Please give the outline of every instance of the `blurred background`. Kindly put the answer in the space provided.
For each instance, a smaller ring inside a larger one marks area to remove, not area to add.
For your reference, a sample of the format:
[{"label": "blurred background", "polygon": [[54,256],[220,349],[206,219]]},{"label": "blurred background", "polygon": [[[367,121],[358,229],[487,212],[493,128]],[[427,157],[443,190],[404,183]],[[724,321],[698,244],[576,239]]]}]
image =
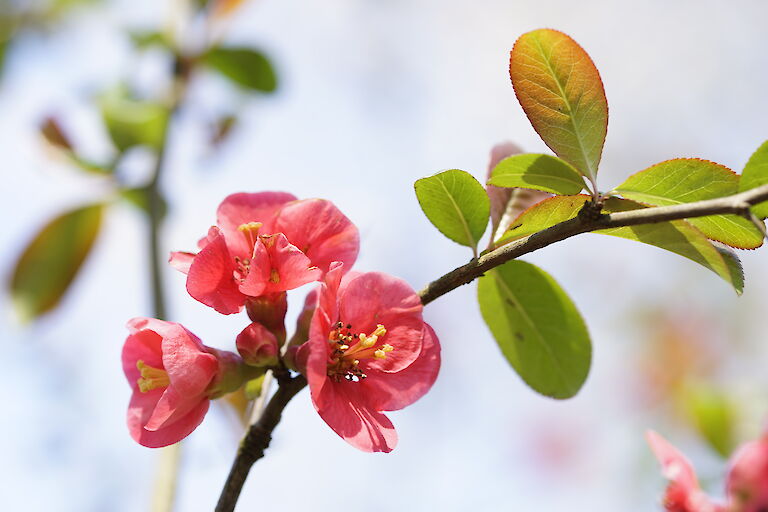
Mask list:
[{"label": "blurred background", "polygon": [[[611,117],[599,181],[606,191],[634,172],[668,158],[694,156],[713,160],[740,172],[752,152],[768,137],[766,1],[721,1],[497,0],[268,0],[191,2],[183,0],[0,0],[2,213],[0,268],[7,283],[24,248],[51,219],[83,205],[104,204],[88,211],[95,238],[91,252],[58,306],[29,322],[31,316],[53,306],[0,296],[2,353],[0,443],[0,510],[149,511],[159,454],[130,440],[124,421],[130,390],[121,371],[120,354],[127,318],[153,314],[149,282],[145,186],[161,153],[165,164],[159,184],[168,206],[159,241],[162,252],[191,249],[215,218],[216,205],[235,191],[287,190],[299,196],[332,199],[361,229],[362,249],[356,268],[401,275],[416,289],[469,259],[469,251],[445,239],[422,215],[411,186],[416,179],[449,168],[461,168],[483,179],[492,145],[510,139],[532,153],[546,151],[517,104],[508,77],[508,52],[518,35],[538,27],[558,28],[572,36],[589,52],[603,76]],[[690,455],[707,490],[722,496],[727,456],[738,443],[757,437],[768,416],[764,313],[768,307],[768,263],[761,251],[740,251],[747,279],[740,299],[717,276],[669,252],[611,237],[584,234],[526,257],[550,272],[570,294],[590,326],[594,347],[593,368],[584,389],[573,399],[559,403],[531,392],[507,365],[481,319],[472,284],[443,297],[424,311],[443,343],[443,368],[433,391],[415,405],[391,415],[401,439],[389,455],[359,453],[335,435],[314,412],[306,390],[288,406],[265,459],[255,465],[240,501],[239,511],[282,506],[320,510],[447,510],[656,511],[665,484],[642,436],[648,427],[659,431]],[[233,408],[218,402],[205,422],[183,443],[176,511],[212,511],[243,431]],[[183,275],[163,268],[169,319],[183,323],[208,345],[230,349],[247,319],[219,315],[186,295]],[[163,143],[168,104],[174,103],[173,67],[188,87]],[[30,269],[78,261],[79,254],[58,254],[26,263]],[[213,47],[226,49],[191,67],[168,48],[189,56]],[[67,245],[87,249],[90,237],[67,232]],[[260,82],[243,77],[240,64],[260,68]],[[291,293],[292,319],[306,290]]]}]

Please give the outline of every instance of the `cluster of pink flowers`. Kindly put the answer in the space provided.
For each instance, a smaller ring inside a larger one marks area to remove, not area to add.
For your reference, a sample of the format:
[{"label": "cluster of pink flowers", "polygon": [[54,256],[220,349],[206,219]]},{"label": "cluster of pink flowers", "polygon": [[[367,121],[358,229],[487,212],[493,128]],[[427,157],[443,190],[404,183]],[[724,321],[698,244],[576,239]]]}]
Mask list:
[{"label": "cluster of pink flowers", "polygon": [[763,512],[768,510],[768,431],[758,440],[749,442],[740,447],[731,458],[726,483],[726,503],[718,503],[707,495],[700,487],[694,470],[691,464],[683,454],[657,433],[651,431],[646,435],[654,453],[661,464],[663,474],[670,482],[666,490],[663,501],[665,509],[669,512]]},{"label": "cluster of pink flowers", "polygon": [[[235,339],[237,353],[207,347],[181,324],[139,317],[130,321],[122,356],[124,371],[133,391],[126,418],[131,436],[143,446],[158,447],[173,444],[190,434],[203,420],[211,400],[236,390],[268,369],[303,373],[307,378],[314,407],[326,423],[341,437],[360,450],[390,452],[398,441],[393,425],[382,412],[398,410],[414,402],[430,389],[440,368],[440,346],[433,329],[423,321],[421,300],[411,287],[401,279],[378,272],[350,272],[359,252],[359,235],[356,226],[329,201],[318,199],[298,200],[287,192],[233,193],[218,206],[217,222],[198,243],[199,253],[172,252],[170,264],[187,275],[186,288],[191,297],[225,315],[246,311],[250,321]],[[306,298],[296,332],[286,344],[287,291],[318,280],[320,284]]]}]

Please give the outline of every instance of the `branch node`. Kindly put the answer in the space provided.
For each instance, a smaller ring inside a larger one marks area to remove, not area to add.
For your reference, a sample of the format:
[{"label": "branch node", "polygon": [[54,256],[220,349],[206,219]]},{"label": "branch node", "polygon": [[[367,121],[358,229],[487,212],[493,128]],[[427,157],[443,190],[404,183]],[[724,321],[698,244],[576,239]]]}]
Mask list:
[{"label": "branch node", "polygon": [[604,197],[600,194],[596,200],[591,199],[586,201],[576,216],[583,222],[594,222],[599,220],[603,214],[601,213],[604,206]]}]

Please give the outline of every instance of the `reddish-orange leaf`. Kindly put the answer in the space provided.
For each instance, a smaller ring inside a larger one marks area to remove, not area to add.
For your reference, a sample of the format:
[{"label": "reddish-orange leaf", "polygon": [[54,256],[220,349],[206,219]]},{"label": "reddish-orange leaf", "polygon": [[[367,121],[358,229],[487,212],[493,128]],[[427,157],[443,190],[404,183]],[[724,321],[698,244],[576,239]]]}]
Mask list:
[{"label": "reddish-orange leaf", "polygon": [[603,86],[598,71],[588,54],[570,37],[558,31],[550,29],[540,29],[522,35],[515,44],[510,54],[510,76],[517,98],[534,128],[546,144],[561,158],[567,161],[591,180],[595,179],[607,130],[608,108]]}]

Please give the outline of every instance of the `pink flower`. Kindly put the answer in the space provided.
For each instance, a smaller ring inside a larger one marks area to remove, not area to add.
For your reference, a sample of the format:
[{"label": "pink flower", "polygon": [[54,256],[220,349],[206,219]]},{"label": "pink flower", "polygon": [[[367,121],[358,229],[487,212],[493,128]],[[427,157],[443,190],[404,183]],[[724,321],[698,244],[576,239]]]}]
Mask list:
[{"label": "pink flower", "polygon": [[440,364],[440,346],[434,330],[422,320],[422,307],[419,297],[408,284],[397,278],[379,272],[343,274],[343,265],[339,263],[331,266],[320,289],[307,343],[301,347],[296,361],[306,361],[306,373],[314,406],[322,418],[339,436],[358,449],[369,452],[389,452],[396,446],[397,438],[393,425],[382,412],[400,409],[416,401],[429,390],[436,379]]},{"label": "pink flower", "polygon": [[670,481],[664,496],[663,502],[665,509],[669,512],[717,512],[724,511],[724,508],[713,503],[700,488],[694,470],[687,458],[665,439],[655,432],[650,431],[645,435],[655,455],[661,464],[663,476]]},{"label": "pink flower", "polygon": [[759,512],[768,510],[768,434],[764,434],[761,439],[747,443],[737,450],[731,459],[730,469],[727,479],[727,492],[730,502],[729,512]]},{"label": "pink flower", "polygon": [[359,248],[359,236],[356,227],[329,201],[318,199],[297,200],[293,195],[281,192],[263,192],[259,193],[239,193],[228,196],[217,209],[217,223],[198,244],[200,252],[196,254],[179,252],[171,253],[170,263],[177,269],[188,274],[187,289],[192,297],[224,314],[232,314],[240,311],[248,298],[283,292],[322,278],[332,261],[341,261],[350,266],[355,262]]},{"label": "pink flower", "polygon": [[123,370],[133,390],[127,413],[127,422],[131,437],[141,445],[156,448],[176,443],[191,433],[202,421],[209,407],[210,387],[220,375],[218,359],[200,341],[196,336],[179,324],[148,318],[134,318],[126,324],[130,332],[122,351]]}]

